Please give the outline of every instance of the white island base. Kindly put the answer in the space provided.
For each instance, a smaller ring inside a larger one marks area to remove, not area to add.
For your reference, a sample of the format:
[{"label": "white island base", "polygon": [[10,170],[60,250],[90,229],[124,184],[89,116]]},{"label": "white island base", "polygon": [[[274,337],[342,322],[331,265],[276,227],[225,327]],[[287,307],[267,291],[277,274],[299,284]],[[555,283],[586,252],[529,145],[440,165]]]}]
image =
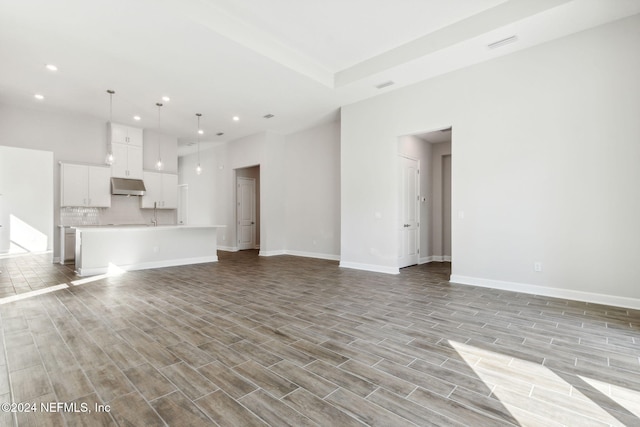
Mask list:
[{"label": "white island base", "polygon": [[76,256],[75,260],[76,272],[80,277],[107,273],[110,269],[135,270],[165,267],[218,261],[217,252],[217,229],[225,226],[208,225],[206,226],[120,226],[96,227],[76,227]]}]

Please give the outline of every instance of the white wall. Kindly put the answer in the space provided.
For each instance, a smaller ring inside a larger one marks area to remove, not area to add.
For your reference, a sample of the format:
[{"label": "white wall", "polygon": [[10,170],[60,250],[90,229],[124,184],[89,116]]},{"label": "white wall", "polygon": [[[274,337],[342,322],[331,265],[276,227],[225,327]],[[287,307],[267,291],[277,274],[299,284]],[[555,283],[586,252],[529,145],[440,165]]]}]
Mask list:
[{"label": "white wall", "polygon": [[53,184],[51,180],[53,173],[53,155],[50,151],[34,150],[0,146],[0,226],[0,253],[7,252],[36,252],[52,250],[55,231],[53,225]]},{"label": "white wall", "polygon": [[[216,225],[218,224],[215,212],[216,203],[219,203],[219,199],[214,181],[218,171],[217,165],[214,161],[213,149],[209,148],[204,152],[201,147],[200,160],[202,171],[200,175],[196,175],[196,167],[198,162],[198,158],[197,154],[179,157],[178,162],[179,184],[188,184],[188,193],[187,210],[188,214],[187,223],[191,225]],[[220,229],[219,236],[223,233]]]},{"label": "white wall", "polygon": [[260,165],[260,255],[292,254],[332,259],[338,259],[340,250],[339,195],[340,190],[339,123],[329,123],[286,136],[269,133],[256,134],[201,151],[202,176],[195,175],[196,153],[180,157],[180,183],[189,185],[189,217],[191,221],[197,210],[201,223],[224,225],[228,227],[218,230],[218,244],[221,249],[237,251],[235,220],[235,179],[237,170]]},{"label": "white wall", "polygon": [[332,122],[286,136],[286,185],[285,190],[286,212],[286,249],[288,253],[339,260],[340,248],[340,198],[340,122]]},{"label": "white wall", "polygon": [[189,216],[191,221],[196,210],[204,213],[198,219],[207,224],[226,225],[227,227],[218,231],[218,243],[220,248],[228,250],[237,250],[235,219],[235,182],[236,170],[260,165],[260,210],[261,214],[260,247],[260,255],[274,255],[284,253],[285,218],[284,205],[285,172],[284,136],[265,132],[239,139],[201,152],[201,162],[203,166],[203,174],[199,176],[185,170],[195,169],[196,154],[186,155],[180,159],[181,175],[181,184],[189,184]]},{"label": "white wall", "polygon": [[[640,307],[640,288],[636,285],[640,274],[640,222],[637,215],[640,210],[640,119],[640,16],[636,16],[481,64],[342,108],[341,140],[341,265],[394,272],[397,252],[396,226],[397,207],[396,136],[453,126],[452,215],[453,280],[472,284],[499,287],[615,304]],[[543,262],[543,272],[533,272],[533,262]],[[464,219],[457,218],[460,211],[464,212]]]},{"label": "white wall", "polygon": [[152,171],[156,170],[156,165],[159,154],[163,162],[163,171],[169,173],[178,173],[178,163],[177,148],[178,144],[176,136],[161,134],[152,130],[144,129],[143,136],[144,141],[143,154],[143,169]]}]

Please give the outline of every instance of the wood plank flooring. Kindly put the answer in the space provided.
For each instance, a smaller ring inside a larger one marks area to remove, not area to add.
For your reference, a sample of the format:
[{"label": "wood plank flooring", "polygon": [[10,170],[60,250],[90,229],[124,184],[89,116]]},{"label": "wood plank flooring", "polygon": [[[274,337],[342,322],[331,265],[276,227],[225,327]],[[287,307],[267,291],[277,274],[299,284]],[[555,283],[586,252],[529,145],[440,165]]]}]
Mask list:
[{"label": "wood plank flooring", "polygon": [[[132,272],[75,285],[76,278],[66,267],[47,265],[40,260],[2,261],[0,279],[4,292],[0,299],[0,404],[0,425],[39,426],[113,425],[132,426],[411,426],[640,426],[640,312],[621,308],[452,284],[448,283],[450,264],[437,263],[405,268],[397,276],[341,269],[336,262],[288,256],[261,258],[253,250],[237,253],[219,252],[219,263]],[[65,284],[69,287],[15,301],[6,299],[34,290],[32,284],[42,292]]]}]

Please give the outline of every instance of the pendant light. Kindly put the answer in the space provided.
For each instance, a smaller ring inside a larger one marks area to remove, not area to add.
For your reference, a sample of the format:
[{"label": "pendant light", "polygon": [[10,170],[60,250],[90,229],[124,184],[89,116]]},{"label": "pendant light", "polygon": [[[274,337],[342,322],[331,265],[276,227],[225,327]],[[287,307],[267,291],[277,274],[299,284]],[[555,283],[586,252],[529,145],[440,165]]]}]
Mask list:
[{"label": "pendant light", "polygon": [[[107,141],[107,154],[105,159],[105,163],[108,165],[112,165],[114,162],[114,157],[110,141]],[[109,94],[109,124],[113,123],[112,122],[112,98],[116,91],[110,90],[105,91]]]},{"label": "pendant light", "polygon": [[160,112],[163,105],[162,103],[155,103],[158,108],[158,135],[157,139],[158,147],[158,158],[155,166],[158,171],[162,170],[163,168],[163,163],[161,157],[161,133],[160,135],[161,125],[160,127],[161,121]]},{"label": "pendant light", "polygon": [[203,114],[197,113],[196,112],[197,120],[197,161],[196,174],[199,175],[202,173],[202,170],[200,162],[200,135],[202,131],[200,127],[200,119],[202,115]]}]

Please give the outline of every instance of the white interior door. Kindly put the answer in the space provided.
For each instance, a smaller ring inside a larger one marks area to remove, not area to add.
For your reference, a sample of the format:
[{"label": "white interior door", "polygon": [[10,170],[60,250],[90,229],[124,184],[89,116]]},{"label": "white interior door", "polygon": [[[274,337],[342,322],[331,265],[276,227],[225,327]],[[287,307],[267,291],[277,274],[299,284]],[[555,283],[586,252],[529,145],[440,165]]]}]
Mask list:
[{"label": "white interior door", "polygon": [[254,178],[237,177],[237,224],[238,250],[255,249],[256,233],[256,208],[255,203],[256,183]]},{"label": "white interior door", "polygon": [[420,240],[419,223],[420,214],[419,209],[420,205],[419,200],[419,161],[399,155],[399,172],[400,198],[399,217],[400,221],[399,226],[399,248],[398,267],[400,268],[417,264],[419,259],[419,244]]}]

